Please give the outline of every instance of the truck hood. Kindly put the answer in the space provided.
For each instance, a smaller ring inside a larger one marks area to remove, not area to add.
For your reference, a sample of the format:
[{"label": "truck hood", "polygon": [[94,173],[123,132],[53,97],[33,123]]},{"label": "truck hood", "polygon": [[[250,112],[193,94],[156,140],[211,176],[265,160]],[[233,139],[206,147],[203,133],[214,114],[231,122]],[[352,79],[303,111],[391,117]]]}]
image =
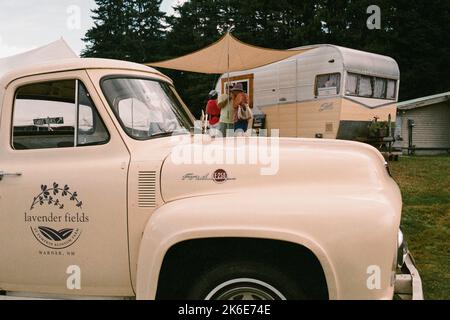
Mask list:
[{"label": "truck hood", "polygon": [[381,190],[392,181],[387,172],[384,159],[376,149],[366,144],[348,141],[317,139],[275,138],[237,138],[215,139],[198,135],[172,146],[170,154],[164,160],[161,172],[161,186],[162,198],[166,202],[188,197],[228,193],[260,193],[276,194],[280,191],[297,193],[306,188],[310,191],[315,188],[319,192],[325,194],[329,192],[345,194]]}]

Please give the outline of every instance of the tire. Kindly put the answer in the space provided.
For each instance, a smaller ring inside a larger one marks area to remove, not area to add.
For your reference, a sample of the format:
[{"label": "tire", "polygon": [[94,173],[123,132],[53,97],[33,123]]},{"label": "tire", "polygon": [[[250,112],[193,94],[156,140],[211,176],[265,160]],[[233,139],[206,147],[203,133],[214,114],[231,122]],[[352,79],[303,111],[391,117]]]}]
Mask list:
[{"label": "tire", "polygon": [[305,299],[303,291],[297,283],[295,278],[285,274],[276,267],[261,263],[237,261],[239,262],[231,262],[219,265],[206,272],[196,279],[188,295],[188,299],[195,300],[290,300]]}]

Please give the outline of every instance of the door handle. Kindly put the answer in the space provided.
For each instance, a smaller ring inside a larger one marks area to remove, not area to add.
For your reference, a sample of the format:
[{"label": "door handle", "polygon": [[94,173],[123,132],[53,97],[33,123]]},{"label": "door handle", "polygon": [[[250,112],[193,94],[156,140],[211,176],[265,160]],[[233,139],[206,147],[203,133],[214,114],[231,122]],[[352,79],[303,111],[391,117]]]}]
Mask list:
[{"label": "door handle", "polygon": [[21,173],[8,173],[1,171],[0,172],[0,182],[4,177],[9,176],[20,176],[23,174]]}]

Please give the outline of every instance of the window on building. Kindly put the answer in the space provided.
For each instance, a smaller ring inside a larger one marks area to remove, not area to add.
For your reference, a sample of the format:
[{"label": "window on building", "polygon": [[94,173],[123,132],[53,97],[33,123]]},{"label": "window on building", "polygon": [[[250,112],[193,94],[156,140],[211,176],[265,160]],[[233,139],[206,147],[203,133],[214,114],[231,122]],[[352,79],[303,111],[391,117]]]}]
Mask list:
[{"label": "window on building", "polygon": [[79,80],[62,80],[32,84],[21,87],[17,90],[14,104],[12,145],[16,150],[72,147],[106,143],[109,139],[109,135],[95,108],[93,103],[84,85]]}]

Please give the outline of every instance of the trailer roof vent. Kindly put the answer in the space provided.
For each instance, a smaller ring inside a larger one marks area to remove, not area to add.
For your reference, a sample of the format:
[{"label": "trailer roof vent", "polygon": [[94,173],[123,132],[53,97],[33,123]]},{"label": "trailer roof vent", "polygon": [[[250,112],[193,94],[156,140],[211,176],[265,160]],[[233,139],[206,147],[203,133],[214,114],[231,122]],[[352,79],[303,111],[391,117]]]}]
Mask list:
[{"label": "trailer roof vent", "polygon": [[138,206],[144,208],[152,207],[156,207],[156,171],[139,171],[138,178]]}]

